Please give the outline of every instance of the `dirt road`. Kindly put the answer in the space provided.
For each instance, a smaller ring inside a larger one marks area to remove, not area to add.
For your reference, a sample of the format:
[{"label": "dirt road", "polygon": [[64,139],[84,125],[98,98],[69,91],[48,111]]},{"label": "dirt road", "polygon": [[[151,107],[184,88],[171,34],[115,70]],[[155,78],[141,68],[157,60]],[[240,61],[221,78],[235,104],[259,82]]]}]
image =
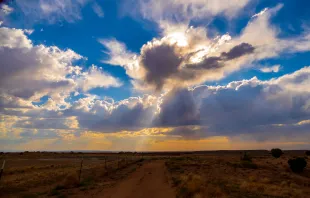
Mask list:
[{"label": "dirt road", "polygon": [[145,164],[139,168],[134,172],[127,178],[119,183],[115,186],[103,191],[100,197],[105,198],[165,198],[174,198],[175,196],[174,190],[169,186],[168,179],[166,169],[163,161],[154,161]]}]

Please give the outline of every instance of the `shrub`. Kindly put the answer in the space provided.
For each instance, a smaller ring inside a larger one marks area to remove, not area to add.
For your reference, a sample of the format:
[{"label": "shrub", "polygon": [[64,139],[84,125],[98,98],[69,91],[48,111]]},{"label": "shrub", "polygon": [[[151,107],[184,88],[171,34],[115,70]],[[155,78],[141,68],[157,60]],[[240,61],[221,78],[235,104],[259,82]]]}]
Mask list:
[{"label": "shrub", "polygon": [[245,152],[244,152],[240,159],[242,160],[240,161],[247,161],[252,162],[252,157],[248,154]]},{"label": "shrub", "polygon": [[310,151],[305,151],[305,155],[310,156]]},{"label": "shrub", "polygon": [[290,167],[293,172],[299,173],[303,171],[307,164],[307,162],[304,158],[300,157],[292,159],[290,159],[288,161],[288,163]]},{"label": "shrub", "polygon": [[203,186],[204,182],[201,176],[197,175],[189,174],[191,175],[183,176],[181,179],[181,185],[177,193],[178,196],[176,197],[193,197],[203,189]]},{"label": "shrub", "polygon": [[283,153],[281,149],[277,148],[273,148],[271,151],[271,155],[276,158],[279,158]]}]

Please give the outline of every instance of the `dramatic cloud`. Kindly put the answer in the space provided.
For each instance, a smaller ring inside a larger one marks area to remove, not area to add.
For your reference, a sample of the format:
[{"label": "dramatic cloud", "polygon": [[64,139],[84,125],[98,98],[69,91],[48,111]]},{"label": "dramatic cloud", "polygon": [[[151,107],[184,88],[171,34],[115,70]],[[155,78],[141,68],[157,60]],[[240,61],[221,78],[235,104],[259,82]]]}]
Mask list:
[{"label": "dramatic cloud", "polygon": [[[49,148],[61,148],[68,149],[67,145],[76,145],[75,149],[86,148],[105,148],[113,150],[130,149],[177,150],[181,147],[186,149],[249,148],[244,142],[256,143],[257,148],[263,148],[265,143],[270,146],[273,141],[283,145],[289,141],[302,146],[309,145],[310,131],[310,67],[299,68],[294,72],[276,78],[266,79],[263,73],[287,72],[284,60],[277,62],[281,56],[289,57],[293,54],[310,51],[310,30],[304,27],[299,33],[287,36],[273,19],[282,9],[282,4],[253,13],[253,9],[244,9],[255,5],[248,0],[157,0],[124,1],[132,16],[142,17],[142,21],[156,26],[157,36],[143,44],[138,52],[129,42],[128,46],[111,35],[98,39],[105,57],[101,61],[109,71],[108,65],[123,67],[128,77],[121,74],[116,79],[99,66],[86,63],[88,59],[70,49],[62,49],[56,46],[37,45],[28,38],[51,31],[46,27],[42,33],[35,29],[17,29],[0,26],[0,146],[20,145],[20,148],[42,148],[42,141]],[[104,17],[103,8],[94,0],[70,0],[66,1],[34,0],[25,1],[17,0],[8,7],[1,6],[0,17],[6,26],[15,12],[25,19],[50,25],[61,22],[75,22],[82,19],[82,9],[86,6],[90,11],[92,17]],[[218,17],[234,25],[237,16],[241,16],[249,22],[243,23],[231,32],[220,34],[208,24]],[[257,77],[225,83],[228,76],[241,70],[246,72],[250,70],[249,74]],[[123,89],[110,90],[104,92],[94,88],[104,88],[119,87],[124,85],[125,94],[121,93]],[[131,97],[116,101],[112,98],[117,91],[117,97],[122,97],[132,91]],[[101,57],[88,57],[92,60],[98,61]],[[266,80],[259,80],[261,75]]]},{"label": "dramatic cloud", "polygon": [[[169,90],[173,88],[193,86],[208,81],[213,81],[222,79],[231,73],[246,67],[250,67],[256,62],[269,58],[276,57],[285,53],[292,53],[310,50],[310,42],[309,37],[310,33],[306,32],[302,35],[294,38],[286,39],[282,39],[278,38],[279,31],[269,23],[270,18],[282,8],[281,4],[273,8],[266,9],[254,16],[242,31],[241,34],[233,38],[227,34],[213,39],[207,37],[207,33],[205,29],[200,27],[195,28],[184,25],[175,25],[167,24],[162,38],[156,38],[141,47],[139,56],[127,50],[125,45],[115,40],[101,41],[104,46],[109,49],[109,53],[110,59],[104,61],[106,63],[123,66],[129,76],[133,78],[133,84],[136,89],[145,90]],[[278,68],[273,68],[274,72]],[[160,3],[155,5],[161,5]]]},{"label": "dramatic cloud", "polygon": [[[50,129],[52,126],[57,129],[71,129],[78,128],[82,130],[98,131],[104,133],[127,131],[138,131],[144,128],[162,128],[169,127],[168,132],[158,132],[158,136],[163,133],[168,136],[175,136],[187,139],[201,139],[212,136],[221,136],[234,137],[242,135],[259,141],[271,139],[278,136],[285,137],[290,137],[292,131],[296,135],[305,136],[309,131],[310,109],[310,93],[306,85],[309,85],[310,67],[306,67],[291,74],[266,81],[261,81],[256,78],[240,81],[235,81],[223,86],[199,86],[192,89],[180,89],[171,91],[159,97],[148,95],[128,99],[117,102],[97,99],[93,95],[78,100],[65,110],[51,108],[49,113],[45,112],[46,119],[37,119],[38,115],[42,115],[42,111],[47,108],[43,106],[41,110],[36,109],[23,111],[18,114],[11,112],[15,115],[32,118],[18,121],[14,126],[20,128],[33,128]],[[43,124],[50,121],[55,124]]]},{"label": "dramatic cloud", "polygon": [[[25,100],[32,102],[38,101],[42,97],[47,95],[57,103],[57,106],[68,105],[65,100],[69,96],[71,92],[81,89],[85,92],[93,88],[100,87],[116,87],[121,85],[119,80],[102,71],[100,68],[93,66],[86,70],[72,64],[75,60],[82,59],[82,56],[69,49],[64,51],[55,46],[49,47],[42,45],[33,45],[31,41],[25,36],[25,31],[18,29],[13,29],[2,27],[0,30],[1,39],[0,40],[0,57],[1,61],[0,66],[0,94],[2,99],[1,103],[2,105],[21,102]],[[29,106],[28,101],[24,105]]]},{"label": "dramatic cloud", "polygon": [[[295,135],[304,135],[309,132],[309,121],[310,115],[310,93],[304,84],[309,84],[309,67],[306,67],[292,74],[268,81],[261,81],[256,78],[248,80],[232,82],[225,86],[219,86],[215,87],[209,86],[200,86],[190,90],[185,90],[176,92],[172,92],[173,96],[167,97],[161,105],[161,112],[159,115],[159,120],[156,124],[162,124],[166,126],[197,126],[183,128],[177,127],[171,134],[178,134],[187,138],[193,135],[193,138],[201,138],[211,135],[224,135],[232,136],[240,134],[247,134],[262,139],[273,138],[277,136],[289,136],[293,131]],[[269,135],[268,131],[274,133]]]}]

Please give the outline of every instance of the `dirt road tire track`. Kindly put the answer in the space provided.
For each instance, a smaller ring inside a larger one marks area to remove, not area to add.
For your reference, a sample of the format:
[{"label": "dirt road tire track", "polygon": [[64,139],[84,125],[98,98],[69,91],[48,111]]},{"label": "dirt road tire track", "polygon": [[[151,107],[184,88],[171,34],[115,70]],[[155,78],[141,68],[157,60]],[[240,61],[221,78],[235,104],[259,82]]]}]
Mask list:
[{"label": "dirt road tire track", "polygon": [[103,193],[95,197],[110,198],[174,198],[175,194],[174,189],[170,186],[164,161],[158,161],[153,161],[145,164],[139,168],[125,179],[119,183],[112,187],[103,191]]}]

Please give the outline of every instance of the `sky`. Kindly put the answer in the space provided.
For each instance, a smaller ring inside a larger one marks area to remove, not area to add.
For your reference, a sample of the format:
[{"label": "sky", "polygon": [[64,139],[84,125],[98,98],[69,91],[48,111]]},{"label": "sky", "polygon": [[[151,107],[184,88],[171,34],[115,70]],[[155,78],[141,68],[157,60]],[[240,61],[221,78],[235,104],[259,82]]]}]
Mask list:
[{"label": "sky", "polygon": [[94,150],[111,151],[171,151],[269,149],[276,147],[284,149],[310,149],[310,17],[309,12],[310,2],[306,0],[290,1],[278,0],[84,0],[8,0],[0,2],[0,150],[7,151],[27,150],[32,151]]}]

